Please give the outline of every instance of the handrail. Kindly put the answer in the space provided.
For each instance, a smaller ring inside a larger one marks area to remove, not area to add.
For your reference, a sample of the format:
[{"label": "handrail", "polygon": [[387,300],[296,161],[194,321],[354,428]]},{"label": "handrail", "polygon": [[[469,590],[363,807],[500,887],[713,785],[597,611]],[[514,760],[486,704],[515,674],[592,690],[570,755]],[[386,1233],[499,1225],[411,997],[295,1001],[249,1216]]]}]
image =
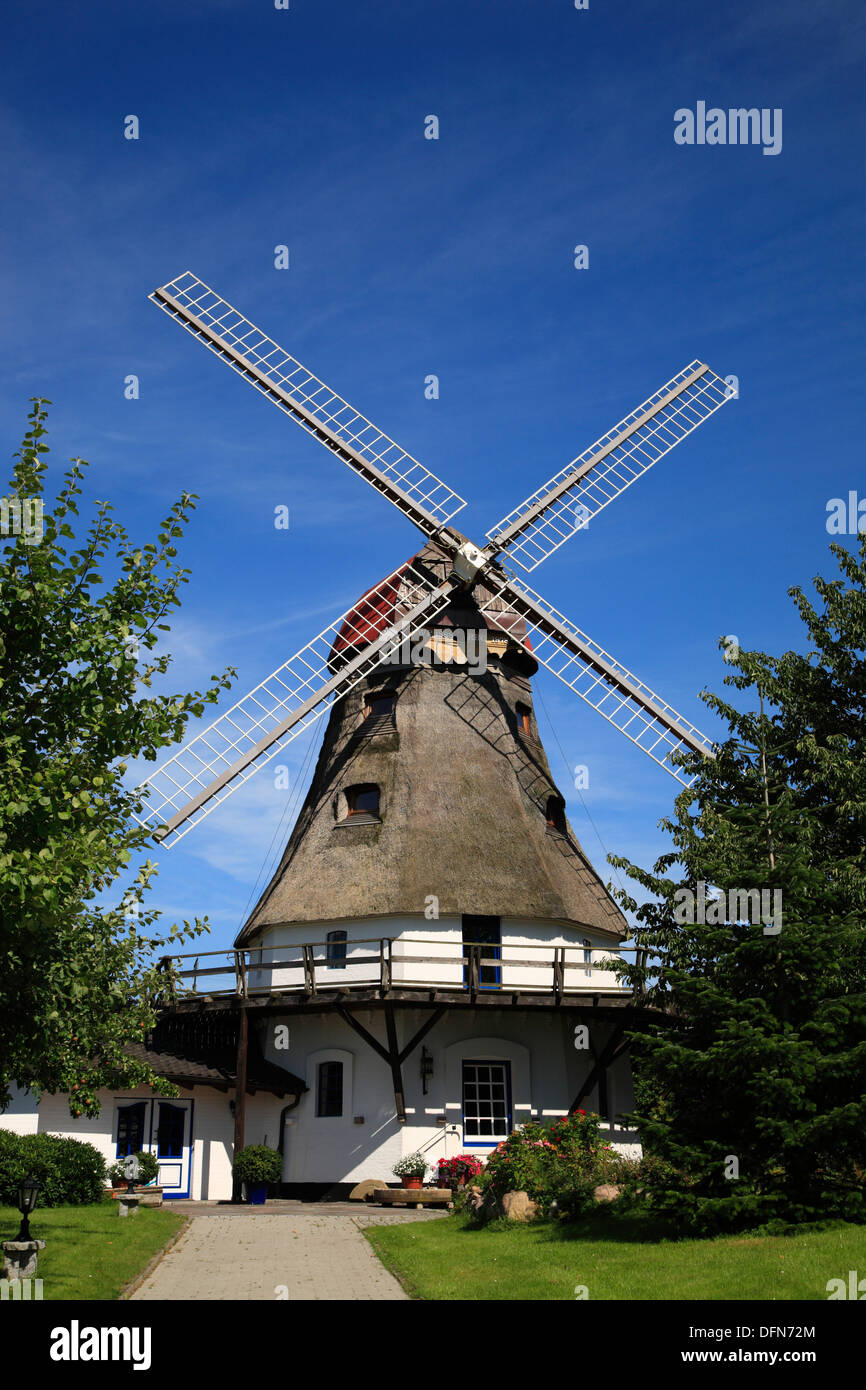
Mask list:
[{"label": "handrail", "polygon": [[[177,996],[176,984],[192,979],[192,989],[181,988],[186,998],[197,994],[250,996],[296,992],[315,999],[319,994],[376,987],[384,998],[395,988],[460,990],[474,999],[480,993],[551,993],[557,1003],[576,993],[639,994],[638,984],[601,981],[633,954],[638,967],[646,953],[641,948],[614,943],[586,947],[582,942],[532,942],[468,943],[459,938],[401,937],[361,938],[344,942],[345,954],[337,964],[327,958],[334,945],[326,941],[185,953],[160,958],[160,967],[170,972],[173,996]],[[425,978],[424,971],[412,971],[407,979],[401,973],[410,966],[440,967],[437,976],[450,970],[457,978]],[[198,990],[198,981],[226,975],[232,979],[232,988]],[[531,980],[507,979],[514,970],[534,972]],[[291,981],[274,981],[278,972],[295,972]],[[200,961],[220,957],[224,963],[203,966]],[[493,981],[483,976],[484,969],[498,972]],[[548,981],[538,980],[538,972],[550,970]],[[425,952],[405,951],[404,947],[425,946]],[[271,977],[264,984],[254,982],[262,975]],[[365,946],[375,946],[375,952],[358,952]],[[192,968],[178,968],[193,959]],[[291,953],[276,958],[276,952]],[[576,983],[575,971],[583,977]]]}]

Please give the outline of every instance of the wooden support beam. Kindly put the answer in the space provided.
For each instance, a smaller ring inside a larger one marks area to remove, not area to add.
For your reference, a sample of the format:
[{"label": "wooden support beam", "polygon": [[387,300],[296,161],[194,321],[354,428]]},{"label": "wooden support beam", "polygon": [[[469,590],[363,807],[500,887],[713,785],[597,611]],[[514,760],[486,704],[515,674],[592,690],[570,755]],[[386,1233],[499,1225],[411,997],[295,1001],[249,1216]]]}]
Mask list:
[{"label": "wooden support beam", "polygon": [[553,986],[554,996],[557,1004],[561,1002],[564,984],[564,960],[565,948],[557,946],[554,950],[553,973]]},{"label": "wooden support beam", "polygon": [[236,991],[239,996],[243,998],[247,997],[247,985],[245,955],[244,951],[239,950],[235,952],[236,978]]},{"label": "wooden support beam", "polygon": [[391,1053],[346,1009],[338,1005],[334,1011],[389,1065],[391,1061]]},{"label": "wooden support beam", "polygon": [[316,994],[315,965],[314,950],[312,946],[304,945],[302,948],[303,953],[304,975],[304,986],[306,995],[314,997]]},{"label": "wooden support beam", "polygon": [[401,1064],[393,1006],[386,1003],[385,1010],[386,1032],[388,1040],[389,1056],[393,1082],[398,1123],[406,1124],[406,1115],[401,1068]]},{"label": "wooden support beam", "polygon": [[582,1100],[590,1093],[598,1078],[605,1077],[600,1087],[599,1104],[601,1110],[602,1102],[602,1086],[604,1090],[604,1097],[606,1103],[606,1070],[616,1055],[625,1030],[625,1024],[619,1024],[615,1028],[587,1077],[582,1084],[569,1109],[569,1115],[576,1113]]},{"label": "wooden support beam", "polygon": [[399,1061],[401,1065],[411,1053],[447,1011],[443,1006],[435,1009],[409,1042],[404,1047],[399,1055]]},{"label": "wooden support beam", "polygon": [[479,957],[480,951],[480,947],[474,944],[467,944],[467,950],[469,970],[469,983],[470,997],[474,1001],[478,991],[480,980]]},{"label": "wooden support beam", "polygon": [[390,992],[392,979],[390,941],[383,938],[380,942],[380,990],[383,997],[387,996]]},{"label": "wooden support beam", "polygon": [[[241,1004],[239,1013],[238,1030],[238,1043],[236,1065],[236,1078],[233,1157],[237,1155],[244,1146],[245,1107],[247,1076],[248,1042],[248,1013],[245,1005]],[[233,1202],[240,1202],[240,1183],[236,1180],[233,1184]]]}]

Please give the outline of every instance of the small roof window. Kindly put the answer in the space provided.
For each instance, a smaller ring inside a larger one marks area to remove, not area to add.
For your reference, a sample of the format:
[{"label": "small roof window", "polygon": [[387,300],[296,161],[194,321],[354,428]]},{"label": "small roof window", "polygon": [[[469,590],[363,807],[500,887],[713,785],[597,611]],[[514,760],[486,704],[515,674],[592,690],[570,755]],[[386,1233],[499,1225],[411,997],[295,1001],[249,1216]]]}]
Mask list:
[{"label": "small roof window", "polygon": [[369,693],[366,697],[364,707],[364,714],[366,718],[378,719],[392,715],[396,707],[397,698],[395,692],[382,691]]},{"label": "small roof window", "polygon": [[547,827],[562,834],[566,832],[565,809],[564,801],[557,795],[552,795],[547,798],[546,811]]},{"label": "small roof window", "polygon": [[347,788],[345,792],[347,812],[347,816],[366,814],[378,816],[380,797],[379,787],[374,784],[359,784],[359,785]]}]

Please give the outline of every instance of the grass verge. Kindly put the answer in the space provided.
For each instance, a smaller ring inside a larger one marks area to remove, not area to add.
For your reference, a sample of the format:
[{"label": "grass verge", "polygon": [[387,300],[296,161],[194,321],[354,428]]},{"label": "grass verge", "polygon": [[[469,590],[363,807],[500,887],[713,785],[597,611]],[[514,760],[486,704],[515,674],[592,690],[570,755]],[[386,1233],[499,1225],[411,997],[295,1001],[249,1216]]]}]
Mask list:
[{"label": "grass verge", "polygon": [[[98,1205],[37,1209],[30,1222],[33,1238],[46,1240],[46,1248],[39,1253],[37,1276],[43,1280],[43,1299],[48,1300],[116,1300],[122,1288],[137,1275],[183,1224],[184,1216],[169,1207],[140,1209],[136,1215],[120,1219],[116,1201],[109,1199]],[[13,1208],[0,1206],[0,1231],[3,1239],[14,1239],[20,1223],[20,1214]]]},{"label": "grass verge", "polygon": [[494,1223],[484,1229],[471,1228],[460,1214],[442,1220],[369,1228],[364,1232],[385,1265],[399,1279],[411,1297],[427,1300],[492,1300],[573,1301],[580,1285],[590,1300],[674,1301],[679,1300],[827,1300],[827,1280],[846,1276],[849,1269],[866,1269],[866,1228],[845,1223],[783,1236],[746,1235],[704,1240],[668,1240],[638,1223],[593,1219],[573,1225]]}]

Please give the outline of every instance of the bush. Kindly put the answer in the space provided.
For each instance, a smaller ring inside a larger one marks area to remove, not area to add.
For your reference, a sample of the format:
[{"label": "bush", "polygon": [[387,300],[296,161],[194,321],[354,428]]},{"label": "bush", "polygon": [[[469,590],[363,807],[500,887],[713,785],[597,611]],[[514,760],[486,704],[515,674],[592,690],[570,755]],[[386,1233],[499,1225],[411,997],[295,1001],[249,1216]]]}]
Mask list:
[{"label": "bush", "polygon": [[249,1145],[239,1151],[233,1162],[233,1175],[236,1180],[252,1185],[258,1185],[264,1183],[280,1183],[282,1176],[282,1156],[275,1150],[263,1145]]},{"label": "bush", "polygon": [[532,1123],[515,1131],[493,1151],[478,1182],[500,1211],[503,1196],[509,1191],[524,1191],[538,1204],[542,1214],[554,1214],[564,1218],[574,1219],[594,1207],[593,1189],[599,1184],[619,1181],[628,1165],[600,1138],[599,1116],[582,1112],[561,1118],[547,1127]]},{"label": "bush", "polygon": [[[140,1185],[146,1185],[154,1181],[158,1177],[159,1165],[158,1158],[153,1153],[139,1150],[133,1155],[139,1159],[139,1177],[135,1181]],[[114,1183],[118,1185],[127,1183],[123,1165],[123,1160],[119,1160],[108,1169],[107,1177]]]},{"label": "bush", "polygon": [[94,1204],[102,1200],[104,1191],[105,1163],[101,1154],[91,1145],[75,1139],[45,1134],[16,1135],[0,1130],[0,1202],[17,1207],[19,1185],[30,1173],[40,1182],[38,1205],[43,1207]]}]

